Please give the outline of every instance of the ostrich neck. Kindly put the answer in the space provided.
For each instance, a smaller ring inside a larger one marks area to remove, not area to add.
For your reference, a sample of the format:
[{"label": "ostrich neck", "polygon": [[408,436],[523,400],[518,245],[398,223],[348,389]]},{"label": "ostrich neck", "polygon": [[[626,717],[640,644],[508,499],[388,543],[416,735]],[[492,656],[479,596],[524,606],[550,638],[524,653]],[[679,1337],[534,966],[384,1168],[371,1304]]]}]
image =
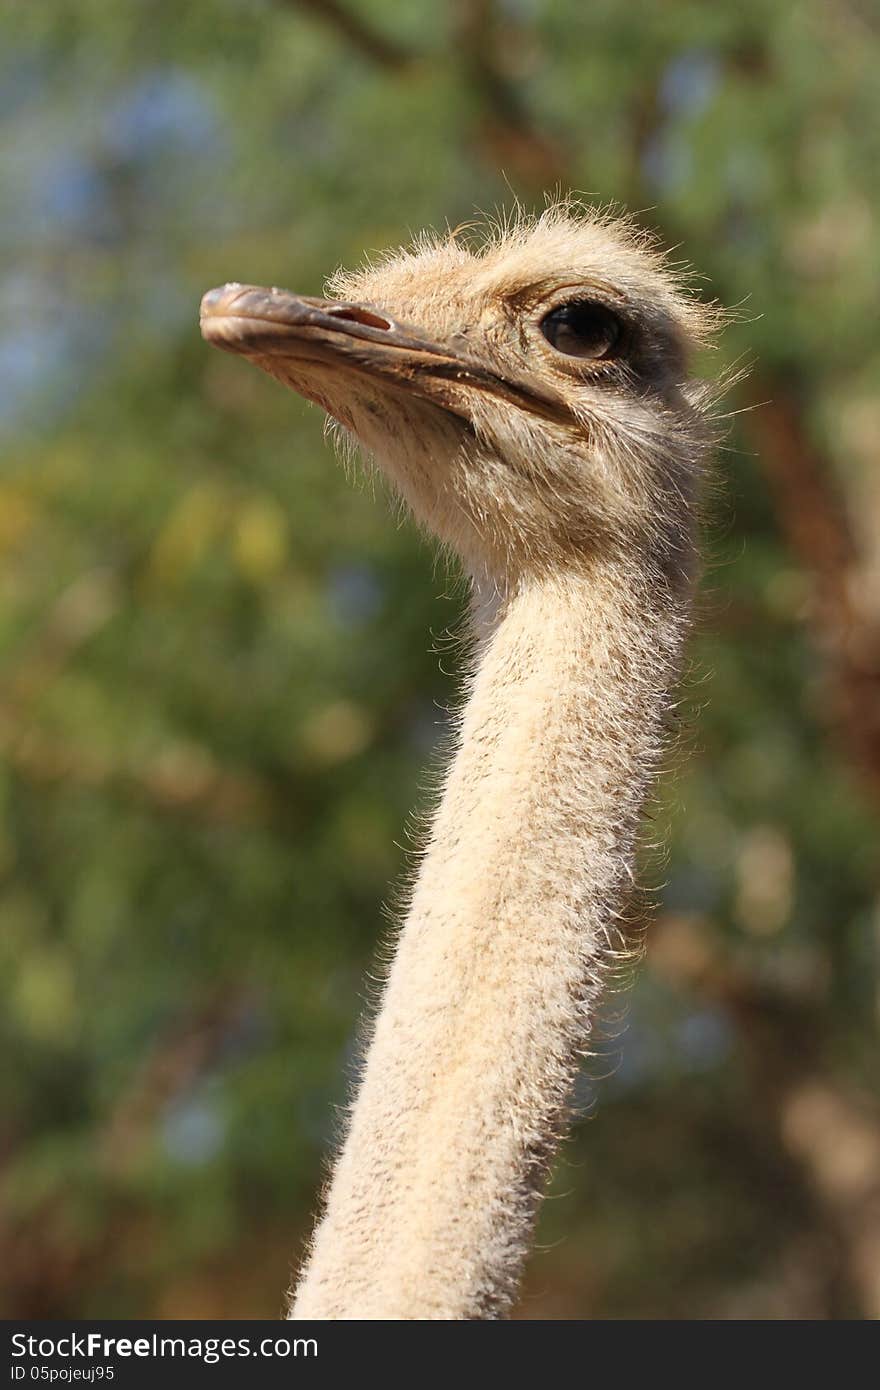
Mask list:
[{"label": "ostrich neck", "polygon": [[377,1017],[348,1131],[290,1316],[297,1318],[473,1318],[498,1316],[513,1300],[549,1157],[565,1129],[567,1102],[629,893],[638,817],[659,744],[668,687],[676,668],[684,604],[659,582],[653,589],[634,566],[597,562],[589,574],[527,583],[493,616],[479,619],[478,659],[451,764]]}]

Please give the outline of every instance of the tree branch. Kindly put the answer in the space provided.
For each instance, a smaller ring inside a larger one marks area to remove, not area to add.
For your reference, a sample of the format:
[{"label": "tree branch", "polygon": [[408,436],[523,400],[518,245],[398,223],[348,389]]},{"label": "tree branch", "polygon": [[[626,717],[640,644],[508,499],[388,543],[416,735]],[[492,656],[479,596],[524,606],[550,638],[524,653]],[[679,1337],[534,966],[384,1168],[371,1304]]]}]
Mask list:
[{"label": "tree branch", "polygon": [[854,599],[860,556],[844,506],[834,485],[832,464],[818,450],[805,421],[803,404],[793,383],[774,375],[759,382],[752,391],[763,402],[746,420],[774,496],[780,528],[792,554],[812,578],[815,592],[814,623],[827,664],[833,722],[849,759],[876,798],[880,799],[880,623],[876,614],[864,611]]},{"label": "tree branch", "polygon": [[289,8],[297,8],[310,13],[336,31],[363,57],[372,63],[390,72],[402,72],[411,67],[418,56],[389,37],[372,28],[363,17],[338,0],[280,0]]},{"label": "tree branch", "polygon": [[822,1020],[820,1008],[758,980],[729,961],[698,926],[683,917],[671,915],[657,921],[648,940],[651,968],[678,987],[694,991],[723,1010],[734,1024],[750,1074],[750,1095],[786,1154],[797,1165],[823,1224],[833,1235],[845,1269],[846,1281],[865,1318],[880,1318],[880,1113],[873,1098],[858,1094],[827,1070],[822,1054]]},{"label": "tree branch", "polygon": [[477,101],[478,113],[478,139],[492,163],[513,174],[531,187],[546,188],[564,180],[569,160],[559,141],[540,128],[533,116],[524,97],[522,76],[512,71],[512,57],[523,42],[523,33],[509,17],[500,17],[495,0],[456,0],[455,49]]}]

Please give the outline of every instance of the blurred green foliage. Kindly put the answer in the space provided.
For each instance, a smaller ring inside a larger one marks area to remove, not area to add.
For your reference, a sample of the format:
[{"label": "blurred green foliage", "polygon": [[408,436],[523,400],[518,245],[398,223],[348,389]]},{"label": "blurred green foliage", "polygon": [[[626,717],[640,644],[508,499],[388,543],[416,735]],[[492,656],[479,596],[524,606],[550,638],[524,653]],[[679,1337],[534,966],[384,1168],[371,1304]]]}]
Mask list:
[{"label": "blurred green foliage", "polygon": [[[524,1316],[878,1316],[878,1120],[864,1096],[876,1076],[880,702],[880,352],[877,340],[880,122],[878,12],[870,0],[624,6],[607,0],[348,1],[353,26],[307,0],[63,1],[4,8],[0,49],[0,430],[5,448],[0,487],[0,998],[0,1181],[3,1312],[36,1316],[273,1316],[312,1211],[389,889],[404,867],[405,821],[457,690],[443,636],[459,620],[461,588],[369,487],[350,488],[322,440],[320,415],[247,367],[204,348],[195,323],[200,293],[229,279],[319,292],[324,275],[429,224],[442,227],[564,185],[633,206],[708,277],[707,291],[740,308],[723,353],[755,364],[730,406],[759,406],[734,421],[709,510],[704,615],[686,688],[685,757],[657,812],[657,839],[671,823],[654,954],[630,998],[623,1046],[607,1045],[614,1075],[583,1090],[601,1109],[564,1155],[523,1304]],[[841,1193],[821,1165],[829,1116],[839,1153],[862,1155],[861,1187]]]}]

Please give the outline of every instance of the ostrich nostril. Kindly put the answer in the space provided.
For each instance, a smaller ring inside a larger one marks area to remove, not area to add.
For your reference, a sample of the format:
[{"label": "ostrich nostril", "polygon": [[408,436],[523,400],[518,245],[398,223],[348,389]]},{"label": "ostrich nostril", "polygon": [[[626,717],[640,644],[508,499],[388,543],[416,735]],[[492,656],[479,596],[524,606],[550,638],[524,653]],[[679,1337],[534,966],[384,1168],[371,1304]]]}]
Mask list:
[{"label": "ostrich nostril", "polygon": [[210,310],[216,307],[222,300],[227,292],[228,286],[214,288],[203,295],[201,304],[202,310]]},{"label": "ostrich nostril", "polygon": [[358,306],[343,305],[328,310],[328,314],[333,317],[384,330],[390,330],[393,324],[387,319],[372,311]]},{"label": "ostrich nostril", "polygon": [[254,292],[254,287],[235,282],[228,282],[223,285],[208,291],[203,295],[200,306],[200,317],[204,319],[214,316],[222,316],[229,313],[234,307],[246,294]]}]

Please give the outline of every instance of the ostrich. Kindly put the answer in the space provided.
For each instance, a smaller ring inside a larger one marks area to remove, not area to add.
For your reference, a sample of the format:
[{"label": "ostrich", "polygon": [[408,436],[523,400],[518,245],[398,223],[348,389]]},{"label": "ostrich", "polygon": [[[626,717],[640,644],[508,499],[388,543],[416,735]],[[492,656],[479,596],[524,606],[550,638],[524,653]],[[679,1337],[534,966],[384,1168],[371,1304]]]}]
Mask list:
[{"label": "ostrich", "polygon": [[691,352],[710,338],[719,314],[698,301],[648,237],[630,221],[568,203],[469,238],[432,238],[330,282],[328,300],[230,283],[202,300],[201,328],[206,341],[249,359],[320,407],[377,462],[420,523],[457,556],[470,583],[473,654],[451,758],[378,1008],[347,1130],[289,1315],[298,1319],[470,1319],[501,1317],[511,1308],[550,1160],[567,1126],[573,1081],[589,1040],[598,1000],[623,945],[640,811],[657,763],[687,623],[696,566],[694,497],[711,437],[708,388],[687,377]]}]

